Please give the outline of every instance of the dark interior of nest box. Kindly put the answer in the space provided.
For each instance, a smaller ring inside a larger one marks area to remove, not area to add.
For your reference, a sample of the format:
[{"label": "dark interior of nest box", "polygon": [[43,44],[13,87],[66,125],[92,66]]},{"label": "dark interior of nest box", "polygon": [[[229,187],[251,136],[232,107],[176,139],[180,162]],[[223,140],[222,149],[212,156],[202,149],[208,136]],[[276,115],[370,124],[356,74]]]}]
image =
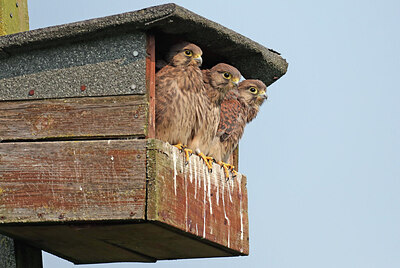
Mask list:
[{"label": "dark interior of nest box", "polygon": [[155,46],[156,60],[164,60],[165,62],[165,57],[171,47],[176,44],[184,41],[193,43],[197,45],[202,49],[203,55],[202,54],[203,61],[201,69],[210,69],[215,65],[219,63],[224,63],[231,64],[229,60],[215,53],[203,46],[185,38],[181,35],[167,34],[160,32],[154,32],[155,42]]}]

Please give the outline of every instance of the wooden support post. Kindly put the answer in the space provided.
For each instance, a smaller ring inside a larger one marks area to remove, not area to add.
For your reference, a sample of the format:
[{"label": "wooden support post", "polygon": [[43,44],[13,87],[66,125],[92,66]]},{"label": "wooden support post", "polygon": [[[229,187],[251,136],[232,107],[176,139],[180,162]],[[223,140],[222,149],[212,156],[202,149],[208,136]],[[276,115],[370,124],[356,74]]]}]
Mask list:
[{"label": "wooden support post", "polygon": [[17,240],[4,236],[0,235],[0,268],[41,268],[43,267],[41,255],[41,250],[37,249]]},{"label": "wooden support post", "polygon": [[27,0],[0,0],[0,36],[29,30],[29,20],[28,13]]},{"label": "wooden support post", "polygon": [[[43,268],[41,250],[30,246],[21,241],[10,238],[6,236],[0,235],[0,268]],[[0,36],[29,30],[29,22],[27,0],[0,0]]]}]

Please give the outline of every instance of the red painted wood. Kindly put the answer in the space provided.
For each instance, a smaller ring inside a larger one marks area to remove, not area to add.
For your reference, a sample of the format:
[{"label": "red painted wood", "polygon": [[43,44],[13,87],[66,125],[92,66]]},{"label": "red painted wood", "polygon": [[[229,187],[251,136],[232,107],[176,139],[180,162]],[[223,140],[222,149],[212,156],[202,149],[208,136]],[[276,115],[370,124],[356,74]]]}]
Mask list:
[{"label": "red painted wood", "polygon": [[82,220],[144,219],[146,187],[146,140],[111,140],[107,141],[44,142],[34,142],[0,143],[0,223],[13,223]]},{"label": "red painted wood", "polygon": [[147,138],[155,138],[155,40],[154,35],[147,34],[147,48],[146,53],[147,51],[146,64],[146,82],[148,94],[149,107],[148,120],[148,127]]}]

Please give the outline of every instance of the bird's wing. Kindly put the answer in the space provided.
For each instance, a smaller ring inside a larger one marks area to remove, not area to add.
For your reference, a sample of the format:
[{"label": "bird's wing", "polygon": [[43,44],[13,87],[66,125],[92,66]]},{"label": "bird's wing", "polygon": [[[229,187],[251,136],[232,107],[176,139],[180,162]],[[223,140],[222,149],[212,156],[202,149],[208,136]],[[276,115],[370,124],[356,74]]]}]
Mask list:
[{"label": "bird's wing", "polygon": [[221,114],[220,121],[218,129],[217,134],[220,138],[221,143],[222,142],[228,138],[237,126],[238,122],[238,119],[240,115],[241,105],[237,98],[228,96],[222,103],[221,106]]}]

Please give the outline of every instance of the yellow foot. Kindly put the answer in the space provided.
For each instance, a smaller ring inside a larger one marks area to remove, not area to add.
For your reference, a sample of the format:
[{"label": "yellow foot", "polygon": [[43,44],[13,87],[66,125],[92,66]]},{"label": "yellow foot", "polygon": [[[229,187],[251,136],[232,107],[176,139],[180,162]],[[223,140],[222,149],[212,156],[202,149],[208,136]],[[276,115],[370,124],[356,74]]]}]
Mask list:
[{"label": "yellow foot", "polygon": [[186,161],[185,162],[186,166],[189,162],[189,158],[191,154],[192,156],[193,151],[190,149],[186,148],[182,149],[184,150],[185,154]]},{"label": "yellow foot", "polygon": [[175,145],[172,145],[177,148],[181,151],[185,148],[186,148],[186,146],[180,143],[179,143]]},{"label": "yellow foot", "polygon": [[224,162],[220,161],[218,163],[224,170],[226,180],[227,179],[229,179],[230,171],[233,175],[233,177],[236,177],[238,173],[237,172],[234,168],[235,168],[234,166]]},{"label": "yellow foot", "polygon": [[229,179],[230,174],[228,166],[228,164],[221,161],[217,162],[217,164],[219,164],[224,170],[226,180],[227,179]]},{"label": "yellow foot", "polygon": [[204,155],[204,154],[200,152],[200,153],[197,154],[204,160],[204,161],[208,168],[209,172],[212,172],[212,164],[213,159],[212,157],[208,157]]}]

